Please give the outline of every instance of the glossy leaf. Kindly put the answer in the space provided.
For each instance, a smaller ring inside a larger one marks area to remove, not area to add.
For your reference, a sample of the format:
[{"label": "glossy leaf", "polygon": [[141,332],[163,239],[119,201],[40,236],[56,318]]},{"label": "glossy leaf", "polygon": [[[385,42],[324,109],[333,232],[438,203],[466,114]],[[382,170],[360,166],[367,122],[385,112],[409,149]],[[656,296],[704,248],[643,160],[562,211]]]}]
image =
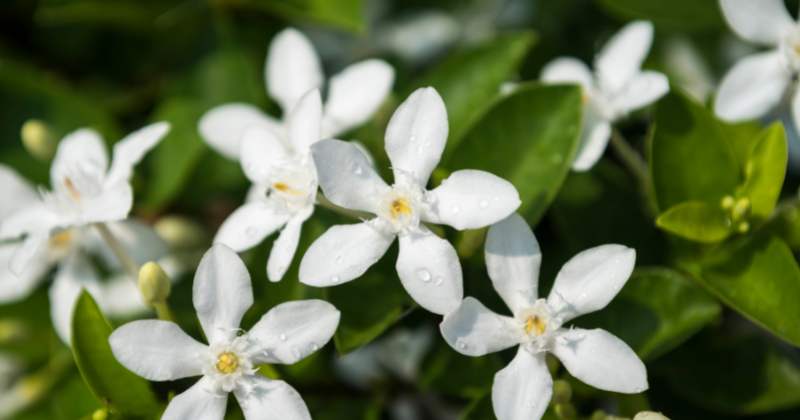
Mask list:
[{"label": "glossy leaf", "polygon": [[666,231],[689,240],[706,243],[715,243],[723,240],[729,236],[731,224],[728,216],[719,205],[715,206],[702,201],[688,201],[674,206],[659,215],[656,221],[657,226]]},{"label": "glossy leaf", "polygon": [[73,353],[77,365],[85,381],[92,391],[100,400],[105,401],[121,413],[133,416],[153,416],[161,409],[147,381],[134,374],[119,364],[113,355],[108,341],[112,328],[101,312],[95,300],[84,290],[79,297],[74,310],[72,321],[72,337]]},{"label": "glossy leaf", "polygon": [[716,0],[686,0],[654,1],[628,0],[598,0],[599,4],[603,6],[607,11],[626,20],[641,19],[653,21],[657,25],[667,29],[698,30],[725,26],[724,22],[718,7]]},{"label": "glossy leaf", "polygon": [[581,114],[581,90],[574,86],[547,86],[532,84],[521,87],[510,95],[497,102],[469,132],[462,143],[444,166],[452,170],[466,168],[486,170],[513,183],[519,192],[522,203],[519,211],[532,224],[536,224],[555,197],[568,172],[579,141]]},{"label": "glossy leaf", "polygon": [[753,139],[755,144],[745,166],[745,181],[741,188],[741,192],[749,198],[751,203],[751,214],[753,218],[763,220],[770,216],[778,200],[782,188],[788,160],[788,150],[786,136],[781,124],[777,123],[765,130],[758,138]]}]

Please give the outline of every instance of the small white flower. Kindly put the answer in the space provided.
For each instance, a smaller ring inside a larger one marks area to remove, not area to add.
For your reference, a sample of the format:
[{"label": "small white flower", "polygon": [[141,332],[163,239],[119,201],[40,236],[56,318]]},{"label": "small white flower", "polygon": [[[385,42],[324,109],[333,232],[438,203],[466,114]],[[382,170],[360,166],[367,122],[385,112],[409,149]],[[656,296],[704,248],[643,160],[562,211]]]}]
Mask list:
[{"label": "small white flower", "polygon": [[429,191],[425,189],[428,179],[441,157],[448,134],[447,114],[443,100],[433,88],[422,88],[414,92],[397,110],[390,120],[385,137],[385,147],[391,163],[395,182],[391,187],[382,180],[358,146],[337,140],[322,140],[312,147],[321,187],[327,198],[340,207],[375,214],[373,219],[356,224],[334,226],[314,242],[303,257],[300,268],[300,281],[306,284],[320,287],[336,285],[357,278],[381,258],[397,236],[400,250],[396,266],[401,282],[413,299],[425,309],[435,313],[444,314],[455,308],[463,296],[461,267],[455,251],[450,243],[429,231],[421,222],[446,224],[458,229],[473,229],[487,226],[511,214],[520,204],[519,195],[512,184],[487,172],[472,170],[457,170],[438,187]]},{"label": "small white flower", "polygon": [[574,171],[587,171],[601,158],[611,136],[611,124],[631,112],[654,102],[669,91],[669,81],[663,74],[653,71],[641,71],[641,66],[649,52],[653,36],[653,28],[651,22],[637,21],[627,25],[608,41],[596,57],[594,65],[596,73],[592,74],[585,64],[576,59],[565,57],[555,59],[542,69],[541,80],[550,83],[574,82],[583,88],[584,107],[583,126],[581,145],[573,166]]},{"label": "small white flower", "polygon": [[[289,28],[276,35],[270,46],[265,65],[265,80],[269,95],[278,102],[284,113],[284,121],[280,122],[250,104],[232,103],[219,106],[206,113],[199,123],[200,133],[210,146],[230,159],[238,159],[240,155],[240,145],[246,130],[251,127],[270,130],[279,138],[286,136],[286,115],[295,108],[301,97],[313,89],[321,89],[324,80],[319,59],[309,40],[297,30]],[[329,80],[327,100],[324,107],[321,126],[322,138],[329,138],[345,132],[367,121],[383,102],[389,93],[394,80],[394,70],[382,60],[370,59],[350,65]]]},{"label": "small white flower", "polygon": [[648,389],[645,366],[629,346],[603,329],[562,328],[564,324],[577,316],[601,309],[607,305],[625,284],[634,267],[635,250],[619,245],[604,245],[581,252],[562,267],[547,299],[538,299],[538,273],[541,260],[540,250],[532,231],[521,217],[515,214],[490,228],[486,241],[486,266],[495,290],[512,311],[513,317],[497,315],[472,297],[466,298],[458,309],[445,317],[440,326],[443,337],[458,352],[471,356],[480,356],[519,345],[516,356],[509,365],[496,374],[492,390],[492,400],[495,413],[499,420],[528,420],[541,418],[547,407],[552,394],[552,379],[545,362],[546,351],[554,354],[574,377],[599,389],[625,393],[637,393]]},{"label": "small white flower", "polygon": [[747,120],[762,117],[782,101],[787,92],[793,91],[794,95],[792,106],[793,117],[796,125],[800,127],[800,95],[794,92],[793,81],[800,71],[800,25],[792,19],[782,0],[720,0],[720,6],[729,25],[738,36],[752,43],[769,47],[768,51],[760,52],[743,58],[723,77],[715,103],[715,112],[720,118],[731,121]]},{"label": "small white flower", "polygon": [[256,372],[258,364],[293,364],[314,352],[330,340],[339,322],[340,314],[330,303],[318,300],[297,301],[280,304],[268,312],[246,333],[240,333],[239,324],[244,314],[253,302],[250,277],[246,267],[232,249],[220,244],[213,246],[202,259],[194,279],[193,302],[201,325],[210,345],[200,343],[183,332],[175,323],[158,320],[142,320],[129,323],[115,330],[109,340],[114,355],[126,368],[151,381],[168,381],[203,375],[195,385],[172,399],[163,415],[163,420],[200,419],[222,419],[225,413],[228,393],[233,392],[247,419],[310,420],[308,409],[297,391],[283,381],[269,379]]}]

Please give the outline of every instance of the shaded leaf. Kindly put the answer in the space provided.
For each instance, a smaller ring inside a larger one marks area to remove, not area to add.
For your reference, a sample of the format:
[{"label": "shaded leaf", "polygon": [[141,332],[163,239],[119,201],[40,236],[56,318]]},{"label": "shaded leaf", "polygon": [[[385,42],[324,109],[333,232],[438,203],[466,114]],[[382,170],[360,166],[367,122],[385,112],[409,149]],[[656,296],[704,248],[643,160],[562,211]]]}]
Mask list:
[{"label": "shaded leaf", "polygon": [[671,207],[657,217],[656,223],[661,229],[689,240],[706,243],[715,243],[726,239],[730,233],[731,222],[727,214],[719,205],[715,206],[702,201],[688,201]]},{"label": "shaded leaf", "polygon": [[657,25],[667,29],[682,30],[699,30],[720,27],[725,25],[716,0],[682,0],[660,1],[622,0],[597,0],[608,12],[627,20],[634,19],[643,19],[652,21]]},{"label": "shaded leaf", "polygon": [[744,167],[745,181],[740,191],[750,199],[752,217],[761,220],[765,219],[771,215],[780,195],[788,161],[788,147],[785,133],[780,123],[775,123],[758,137],[752,140],[755,144]]}]

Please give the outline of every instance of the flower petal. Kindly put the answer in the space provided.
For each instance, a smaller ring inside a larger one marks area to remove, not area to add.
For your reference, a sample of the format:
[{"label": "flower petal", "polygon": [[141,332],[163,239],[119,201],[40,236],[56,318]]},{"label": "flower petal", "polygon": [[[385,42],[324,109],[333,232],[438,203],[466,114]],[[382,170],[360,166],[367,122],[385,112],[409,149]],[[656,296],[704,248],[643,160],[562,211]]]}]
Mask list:
[{"label": "flower petal", "polygon": [[289,214],[277,211],[275,207],[261,201],[245,203],[237,209],[223,222],[214,239],[214,243],[223,244],[239,252],[249,249],[262,242],[264,238],[271,234],[284,225],[289,218]]},{"label": "flower petal", "polygon": [[669,82],[666,76],[660,73],[652,71],[644,71],[635,75],[614,100],[615,105],[621,112],[626,113],[639,109],[656,101],[669,92]]},{"label": "flower petal", "polygon": [[206,377],[202,377],[198,382],[188,389],[171,399],[160,420],[184,420],[188,419],[197,420],[223,420],[226,411],[227,401],[227,393],[221,394],[214,392],[211,380]]},{"label": "flower petal", "polygon": [[430,191],[429,195],[436,204],[432,212],[425,215],[425,220],[430,222],[447,224],[459,230],[480,228],[488,226],[501,220],[515,211],[521,203],[518,193],[514,185],[504,179],[484,171],[474,170],[460,170],[453,173],[436,188]]},{"label": "flower petal", "polygon": [[445,341],[454,349],[460,353],[470,356],[481,356],[503,350],[519,344],[521,339],[521,335],[517,323],[513,318],[499,315],[486,308],[483,304],[476,299],[468,296],[454,311],[446,315],[440,325],[440,330]]},{"label": "flower petal", "polygon": [[553,352],[573,376],[587,384],[602,390],[625,393],[637,393],[645,391],[648,387],[646,367],[631,348],[624,342],[615,336],[604,330],[598,329],[588,330],[575,328],[560,331],[556,337]]},{"label": "flower petal", "polygon": [[311,416],[305,403],[299,393],[284,381],[268,379],[257,375],[253,375],[247,378],[247,383],[234,389],[234,394],[247,420],[310,420]]},{"label": "flower petal", "polygon": [[444,315],[456,309],[463,299],[463,284],[461,266],[454,248],[449,242],[428,231],[421,233],[412,233],[399,235],[399,253],[396,265],[397,272],[404,287],[412,298],[416,302],[423,308],[434,313]]},{"label": "flower petal", "polygon": [[282,230],[279,236],[274,242],[267,263],[267,274],[270,281],[275,282],[280,281],[291,264],[297,248],[303,223],[308,219],[314,210],[314,206],[309,206],[306,210],[291,217]]},{"label": "flower petal", "polygon": [[[107,227],[124,248],[133,261],[139,264],[158,260],[167,255],[168,251],[168,245],[156,232],[153,227],[132,219],[128,219],[120,222],[108,223]],[[120,271],[124,270],[119,260],[113,252],[109,249],[108,245],[96,231],[92,230],[92,235],[82,245],[94,253],[98,254],[109,267]]]},{"label": "flower petal", "polygon": [[532,354],[526,350],[520,347],[511,363],[495,374],[492,390],[492,402],[495,414],[498,420],[519,420],[540,419],[546,410],[552,396],[553,381],[545,362],[545,353]]},{"label": "flower petal", "polygon": [[60,223],[60,218],[54,213],[41,201],[37,201],[21,208],[3,217],[0,221],[0,240],[16,239],[27,233],[38,232],[46,232]]},{"label": "flower petal", "polygon": [[274,130],[271,130],[264,127],[252,126],[242,131],[244,132],[241,138],[241,148],[238,156],[245,174],[249,180],[256,184],[268,184],[271,180],[275,169],[281,165],[290,157],[290,151]]},{"label": "flower petal", "polygon": [[39,201],[39,197],[34,187],[26,180],[22,177],[12,168],[6,165],[0,164],[0,196],[5,197],[0,202],[0,221],[15,212],[23,209]]},{"label": "flower petal", "polygon": [[714,106],[717,116],[728,121],[736,121],[754,119],[762,116],[780,102],[791,80],[791,74],[784,68],[780,51],[771,51],[752,55],[744,58],[740,61],[726,74],[721,82]]},{"label": "flower petal", "polygon": [[539,245],[528,223],[519,215],[515,213],[502,221],[490,227],[486,236],[485,249],[485,261],[488,273],[494,288],[515,315],[521,311],[532,306],[538,296],[538,287],[539,271],[542,257]]},{"label": "flower petal", "polygon": [[442,99],[433,87],[416,89],[397,109],[391,118],[386,129],[385,142],[385,148],[392,164],[395,180],[401,179],[404,175],[409,175],[413,178],[423,187],[427,184],[428,178],[439,162],[445,147],[449,130],[446,107]]},{"label": "flower petal", "polygon": [[266,82],[269,93],[281,106],[285,113],[291,110],[302,96],[312,89],[322,87],[323,77],[319,59],[309,40],[300,32],[292,28],[284,30],[275,36],[270,46],[266,63]]},{"label": "flower petal", "polygon": [[601,117],[598,113],[590,108],[585,108],[585,114],[580,148],[572,165],[573,170],[579,172],[587,171],[592,168],[603,155],[610,139],[611,135],[611,126],[609,122]]},{"label": "flower petal", "polygon": [[651,47],[653,35],[653,24],[647,21],[636,21],[628,24],[612,37],[598,54],[595,61],[595,66],[600,88],[608,94],[614,93],[625,86],[639,71]]},{"label": "flower petal", "polygon": [[130,134],[118,142],[113,146],[112,157],[112,162],[106,180],[106,184],[114,184],[121,181],[128,181],[132,174],[133,167],[140,162],[144,155],[159,143],[170,129],[170,124],[166,122],[158,122],[142,128]]},{"label": "flower petal", "polygon": [[249,332],[249,336],[257,341],[260,347],[265,353],[258,357],[259,363],[270,363],[293,364],[308,356],[326,344],[332,337],[339,323],[340,313],[334,306],[327,302],[320,300],[303,300],[283,303],[273,308],[258,321]]},{"label": "flower petal", "polygon": [[354,144],[338,140],[324,140],[315,144],[312,149],[312,154],[317,171],[318,180],[326,198],[338,206],[375,213],[380,199],[388,187],[375,170],[364,153]]},{"label": "flower petal", "polygon": [[576,255],[563,266],[557,276],[548,298],[548,305],[561,315],[564,322],[579,315],[589,313],[603,308],[612,300],[625,284],[634,269],[636,254],[635,250],[622,245],[608,244],[586,250]]},{"label": "flower petal", "polygon": [[209,351],[208,347],[189,336],[176,324],[170,321],[154,320],[138,320],[126,324],[114,330],[109,339],[112,351],[116,359],[125,367],[140,376],[152,381],[166,381],[201,375],[203,370],[202,361],[202,356]]},{"label": "flower petal", "polygon": [[82,169],[87,167],[98,174],[105,174],[108,166],[108,156],[104,142],[98,133],[92,129],[84,128],[70,133],[60,141],[50,169],[50,179],[54,189],[61,188],[66,177],[77,168]]},{"label": "flower petal", "polygon": [[541,80],[548,83],[574,83],[578,84],[585,89],[591,89],[593,86],[593,76],[590,69],[582,61],[569,57],[561,57],[555,59],[547,64],[543,69],[541,73]]},{"label": "flower petal", "polygon": [[150,307],[144,302],[136,280],[126,273],[121,273],[104,279],[100,285],[100,291],[96,298],[104,313],[114,318],[121,318],[132,317],[149,311]]},{"label": "flower petal", "polygon": [[794,21],[787,10],[783,0],[762,0],[758,1],[746,0],[720,0],[720,7],[726,20],[733,31],[743,38],[754,43],[776,46],[794,25]]},{"label": "flower petal", "polygon": [[14,302],[25,298],[44,280],[50,265],[44,252],[42,252],[30,260],[20,273],[16,274],[10,270],[10,266],[12,258],[22,242],[0,243],[0,304]]},{"label": "flower petal", "polygon": [[315,143],[321,139],[322,109],[322,104],[319,89],[314,89],[304,94],[290,111],[286,118],[288,131],[288,136],[292,145],[297,153],[306,154],[310,149],[311,145]]},{"label": "flower petal", "polygon": [[85,289],[96,299],[101,296],[98,275],[89,261],[80,253],[73,253],[61,262],[55,275],[53,283],[49,289],[50,313],[53,326],[56,333],[65,344],[69,345],[71,341],[71,327],[74,308],[81,291]]},{"label": "flower petal", "polygon": [[49,238],[49,232],[36,231],[30,234],[24,239],[21,245],[17,246],[8,267],[14,274],[19,275],[24,272],[31,265],[32,261],[42,258],[46,253],[46,249]]},{"label": "flower petal", "polygon": [[387,234],[373,226],[369,221],[355,224],[334,226],[329,229],[312,244],[304,255],[300,265],[299,276],[300,281],[305,284],[318,287],[327,287],[353,280],[361,275],[381,258],[394,240],[394,236]]},{"label": "flower petal", "polygon": [[329,90],[324,112],[325,122],[323,126],[323,138],[328,138],[342,133],[367,121],[384,101],[390,92],[394,79],[394,70],[389,64],[381,60],[369,59],[349,66],[339,73],[331,78],[329,82]]},{"label": "flower petal", "polygon": [[114,184],[106,186],[101,194],[83,198],[80,203],[81,209],[80,214],[69,224],[79,225],[103,222],[112,222],[124,220],[128,217],[133,205],[133,193],[131,185],[125,179]]},{"label": "flower petal", "polygon": [[283,128],[282,124],[264,113],[256,107],[248,104],[238,103],[229,103],[214,108],[205,113],[199,121],[198,128],[201,136],[210,147],[224,156],[232,160],[238,160],[240,156],[240,146],[245,131],[249,128],[256,128],[273,132],[277,135],[281,135]]},{"label": "flower petal", "polygon": [[232,338],[236,333],[243,315],[253,303],[253,295],[249,272],[243,262],[233,250],[224,245],[216,244],[203,256],[195,275],[193,289],[193,302],[199,319],[207,338],[211,344]]}]

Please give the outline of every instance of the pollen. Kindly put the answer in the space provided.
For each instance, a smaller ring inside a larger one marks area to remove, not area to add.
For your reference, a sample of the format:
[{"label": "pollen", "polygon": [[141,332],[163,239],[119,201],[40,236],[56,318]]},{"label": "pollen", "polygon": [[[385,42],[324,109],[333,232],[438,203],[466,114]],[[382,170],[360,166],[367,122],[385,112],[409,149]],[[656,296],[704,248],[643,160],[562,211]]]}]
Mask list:
[{"label": "pollen", "polygon": [[303,191],[293,188],[288,184],[284,182],[276,182],[272,184],[272,188],[277,191],[281,193],[293,195],[302,195]]},{"label": "pollen", "polygon": [[231,352],[222,352],[218,357],[217,362],[215,366],[217,370],[221,373],[226,374],[230,374],[235,372],[239,367],[239,359],[237,355]]},{"label": "pollen", "polygon": [[398,219],[398,218],[411,215],[412,209],[409,203],[406,199],[402,198],[395,198],[390,204],[390,214],[393,219]]},{"label": "pollen", "polygon": [[54,248],[64,248],[68,246],[72,240],[73,234],[70,230],[64,230],[50,237],[49,244]]},{"label": "pollen", "polygon": [[76,201],[80,200],[81,196],[80,192],[78,190],[71,179],[67,177],[64,180],[64,184],[71,198]]},{"label": "pollen", "polygon": [[526,319],[525,324],[525,330],[526,334],[531,334],[533,331],[537,336],[541,336],[545,332],[546,328],[546,323],[538,316],[531,316]]}]

